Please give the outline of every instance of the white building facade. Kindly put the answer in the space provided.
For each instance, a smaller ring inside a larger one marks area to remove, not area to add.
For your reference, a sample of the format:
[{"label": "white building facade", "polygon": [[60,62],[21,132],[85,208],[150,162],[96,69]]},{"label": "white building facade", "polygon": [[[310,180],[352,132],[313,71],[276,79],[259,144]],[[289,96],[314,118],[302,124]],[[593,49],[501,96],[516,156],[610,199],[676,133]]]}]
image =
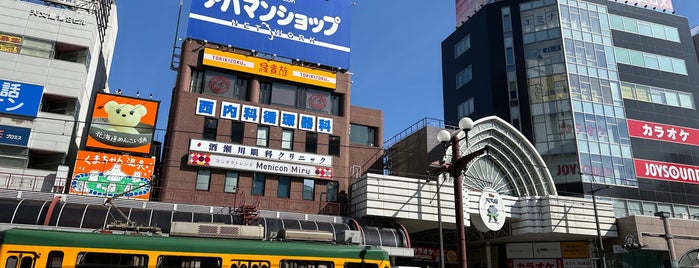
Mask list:
[{"label": "white building facade", "polygon": [[60,0],[32,1],[5,0],[0,3],[0,188],[35,191],[52,191],[54,184],[61,187],[67,174],[67,168],[72,162],[75,154],[82,142],[81,138],[92,98],[96,92],[108,91],[107,82],[116,40],[117,28],[116,3],[112,0],[89,1],[85,0]]}]

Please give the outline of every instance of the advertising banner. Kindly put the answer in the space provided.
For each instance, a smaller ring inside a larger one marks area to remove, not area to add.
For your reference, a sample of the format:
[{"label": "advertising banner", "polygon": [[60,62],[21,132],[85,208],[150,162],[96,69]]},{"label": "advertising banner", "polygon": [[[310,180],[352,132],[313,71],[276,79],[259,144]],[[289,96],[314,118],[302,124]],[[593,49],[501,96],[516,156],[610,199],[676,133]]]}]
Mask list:
[{"label": "advertising banner", "polygon": [[198,152],[190,152],[189,156],[188,164],[194,166],[202,166],[238,170],[255,171],[283,175],[312,178],[332,178],[332,167],[324,167],[277,162],[222,155],[218,155]]},{"label": "advertising banner", "polygon": [[699,130],[691,128],[676,126],[644,121],[629,119],[627,119],[628,130],[631,137],[678,143],[689,145],[699,146]]},{"label": "advertising banner", "polygon": [[36,117],[38,112],[44,90],[43,86],[4,80],[0,80],[0,113],[4,113],[23,116]]},{"label": "advertising banner", "polygon": [[149,200],[151,189],[151,179],[154,171],[155,159],[114,154],[101,153],[85,151],[79,151],[77,155],[70,187],[70,194],[76,194],[103,197],[112,197],[116,195],[120,195],[125,198],[144,200]]},{"label": "advertising banner", "polygon": [[585,259],[590,257],[590,250],[587,241],[567,241],[565,242],[560,242],[561,252],[563,258],[568,259]]},{"label": "advertising banner", "polygon": [[146,154],[150,152],[150,148],[153,138],[158,110],[159,102],[155,101],[107,94],[102,93],[98,93],[95,99],[92,118],[86,143],[86,147],[112,150],[122,152],[129,152]]},{"label": "advertising banner", "polygon": [[193,0],[191,6],[189,17],[187,35],[192,38],[266,53],[334,67],[349,69],[350,35],[350,15],[351,1],[300,1],[278,0],[254,1],[231,0],[219,1]]},{"label": "advertising banner", "polygon": [[0,125],[0,144],[4,144],[20,146],[26,147],[28,144],[29,137],[32,129],[27,128],[7,126],[3,125]]},{"label": "advertising banner", "polygon": [[[627,1],[625,0],[625,5],[630,5],[657,10],[660,11],[666,10],[670,11],[674,10],[673,7],[672,0],[629,0]],[[611,0],[609,1],[613,1],[615,0]]]},{"label": "advertising banner", "polygon": [[533,267],[560,268],[564,268],[562,259],[508,259],[508,268],[520,268],[520,267],[524,268]]},{"label": "advertising banner", "polygon": [[0,33],[0,51],[18,54],[19,52],[20,46],[22,42],[22,37],[18,36],[11,35],[5,34]]},{"label": "advertising banner", "polygon": [[221,68],[259,75],[274,78],[335,89],[336,87],[336,75],[330,72],[274,61],[211,49],[205,47],[202,64]]},{"label": "advertising banner", "polygon": [[639,159],[634,159],[634,165],[637,177],[652,179],[672,181],[678,182],[699,184],[699,167],[697,166],[686,165],[664,162]]}]

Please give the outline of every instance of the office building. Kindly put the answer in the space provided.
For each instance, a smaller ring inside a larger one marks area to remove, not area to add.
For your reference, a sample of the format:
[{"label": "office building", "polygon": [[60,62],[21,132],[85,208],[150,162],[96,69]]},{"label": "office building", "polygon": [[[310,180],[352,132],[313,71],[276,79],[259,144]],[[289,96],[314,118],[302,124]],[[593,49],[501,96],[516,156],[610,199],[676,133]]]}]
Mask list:
[{"label": "office building", "polygon": [[0,2],[0,134],[0,187],[27,191],[62,191],[78,148],[82,145],[86,119],[95,93],[105,91],[117,34],[117,16],[114,0],[90,1],[83,0],[69,1],[48,0],[44,1],[19,1],[11,0]]}]

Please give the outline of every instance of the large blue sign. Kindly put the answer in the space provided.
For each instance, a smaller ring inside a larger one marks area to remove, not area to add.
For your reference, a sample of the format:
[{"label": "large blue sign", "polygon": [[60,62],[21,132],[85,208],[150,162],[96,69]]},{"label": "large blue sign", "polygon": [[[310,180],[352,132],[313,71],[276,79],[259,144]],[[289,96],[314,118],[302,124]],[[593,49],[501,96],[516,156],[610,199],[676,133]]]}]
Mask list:
[{"label": "large blue sign", "polygon": [[0,143],[5,144],[21,146],[27,146],[31,129],[27,128],[15,127],[10,126],[0,125]]},{"label": "large blue sign", "polygon": [[350,0],[192,0],[187,35],[191,38],[253,50],[299,60],[347,69],[349,68],[350,36]]},{"label": "large blue sign", "polygon": [[3,80],[0,80],[0,113],[12,114],[26,116],[36,117],[37,115],[43,92],[44,87],[36,85]]}]

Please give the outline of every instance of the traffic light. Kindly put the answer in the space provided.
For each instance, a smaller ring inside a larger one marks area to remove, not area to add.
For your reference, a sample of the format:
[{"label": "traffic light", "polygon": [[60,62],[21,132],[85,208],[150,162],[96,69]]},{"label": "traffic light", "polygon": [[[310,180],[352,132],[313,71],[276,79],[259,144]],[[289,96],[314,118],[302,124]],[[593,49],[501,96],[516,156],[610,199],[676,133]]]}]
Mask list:
[{"label": "traffic light", "polygon": [[622,248],[629,250],[635,249],[639,249],[647,247],[647,245],[641,244],[638,242],[634,242],[630,243],[627,243],[622,245],[621,244]]}]

